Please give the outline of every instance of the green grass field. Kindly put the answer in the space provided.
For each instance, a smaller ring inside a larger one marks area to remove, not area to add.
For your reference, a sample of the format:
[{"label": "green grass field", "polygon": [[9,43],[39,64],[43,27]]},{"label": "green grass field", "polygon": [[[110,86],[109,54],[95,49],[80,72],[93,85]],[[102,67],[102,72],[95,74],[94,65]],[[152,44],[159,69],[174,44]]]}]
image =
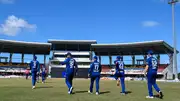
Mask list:
[{"label": "green grass field", "polygon": [[87,93],[89,85],[89,81],[87,80],[74,80],[74,90],[75,94],[71,95],[67,95],[67,88],[64,82],[64,79],[49,79],[48,78],[47,83],[43,84],[39,83],[36,86],[37,88],[33,90],[31,88],[31,80],[19,79],[0,79],[0,101],[136,101],[153,100],[174,101],[180,101],[180,83],[158,83],[164,93],[164,99],[157,99],[159,98],[151,99],[146,99],[145,96],[147,95],[147,91],[146,82],[138,82],[136,81],[126,82],[127,91],[131,91],[133,93],[128,93],[130,94],[124,96],[119,93],[121,91],[120,87],[116,87],[116,81],[105,81],[101,80],[100,86],[100,90],[101,94],[100,95],[90,94]]}]

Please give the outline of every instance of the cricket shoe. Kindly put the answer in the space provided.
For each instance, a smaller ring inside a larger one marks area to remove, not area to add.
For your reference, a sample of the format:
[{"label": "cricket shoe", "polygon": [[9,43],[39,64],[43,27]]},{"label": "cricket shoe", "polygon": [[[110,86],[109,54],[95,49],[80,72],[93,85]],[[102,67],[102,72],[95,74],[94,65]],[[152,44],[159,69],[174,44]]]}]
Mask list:
[{"label": "cricket shoe", "polygon": [[33,86],[32,89],[35,89],[35,86]]},{"label": "cricket shoe", "polygon": [[126,93],[120,92],[121,95],[126,95]]},{"label": "cricket shoe", "polygon": [[90,94],[94,94],[89,90],[88,93]]},{"label": "cricket shoe", "polygon": [[73,87],[72,86],[69,90],[69,92],[71,95],[73,91]]},{"label": "cricket shoe", "polygon": [[160,90],[159,92],[159,98],[162,99],[163,99],[163,95],[164,96],[162,92]]},{"label": "cricket shoe", "polygon": [[152,96],[146,96],[146,98],[151,99],[155,98]]}]

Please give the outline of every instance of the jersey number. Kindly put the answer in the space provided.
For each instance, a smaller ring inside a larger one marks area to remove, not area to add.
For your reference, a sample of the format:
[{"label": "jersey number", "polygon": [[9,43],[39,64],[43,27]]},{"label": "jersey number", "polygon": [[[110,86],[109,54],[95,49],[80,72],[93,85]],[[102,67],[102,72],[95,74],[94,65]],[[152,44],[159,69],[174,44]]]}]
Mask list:
[{"label": "jersey number", "polygon": [[74,66],[74,60],[70,60],[70,68],[73,68]]},{"label": "jersey number", "polygon": [[36,61],[33,61],[33,68],[36,68]]},{"label": "jersey number", "polygon": [[123,63],[119,63],[119,69],[124,69],[124,67]]},{"label": "jersey number", "polygon": [[94,72],[99,72],[99,65],[94,65]]},{"label": "jersey number", "polygon": [[152,60],[152,69],[157,69],[157,61],[156,60]]}]

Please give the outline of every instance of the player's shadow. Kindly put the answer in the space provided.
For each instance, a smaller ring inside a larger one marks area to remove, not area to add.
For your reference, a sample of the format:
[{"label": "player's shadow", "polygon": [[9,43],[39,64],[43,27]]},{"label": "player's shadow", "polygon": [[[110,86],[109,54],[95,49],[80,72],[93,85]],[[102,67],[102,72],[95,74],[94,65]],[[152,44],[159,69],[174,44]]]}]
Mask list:
[{"label": "player's shadow", "polygon": [[110,91],[103,91],[105,92],[100,92],[100,94],[103,94],[110,93]]},{"label": "player's shadow", "polygon": [[76,91],[73,93],[87,93],[89,91],[85,90],[83,91]]},{"label": "player's shadow", "polygon": [[47,88],[53,88],[53,86],[43,86],[41,87],[36,87],[36,89],[39,89],[44,88],[42,89]]},{"label": "player's shadow", "polygon": [[160,97],[157,93],[157,95],[153,95],[153,97],[157,98],[161,98]]},{"label": "player's shadow", "polygon": [[125,94],[129,94],[133,92],[131,91],[126,91]]},{"label": "player's shadow", "polygon": [[[88,93],[88,91],[86,90],[82,91],[77,91],[73,92],[73,94],[80,93]],[[105,92],[100,92],[100,94],[103,94],[110,93],[110,91],[103,91]]]}]

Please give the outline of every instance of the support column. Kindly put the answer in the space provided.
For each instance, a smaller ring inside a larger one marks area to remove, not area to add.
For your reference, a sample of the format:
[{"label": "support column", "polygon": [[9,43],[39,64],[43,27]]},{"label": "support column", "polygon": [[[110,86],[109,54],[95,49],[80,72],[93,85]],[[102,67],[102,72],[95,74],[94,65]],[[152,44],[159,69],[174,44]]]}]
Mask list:
[{"label": "support column", "polygon": [[173,54],[169,54],[168,57],[169,55],[169,64],[173,63]]},{"label": "support column", "polygon": [[92,47],[90,45],[90,59],[92,62],[93,56]]},{"label": "support column", "polygon": [[90,52],[90,60],[94,59],[93,58],[93,55],[91,50]]},{"label": "support column", "polygon": [[52,44],[52,57],[50,57],[52,61],[54,58],[54,56],[55,46],[56,45]]},{"label": "support column", "polygon": [[156,54],[157,61],[158,59],[158,64],[160,64],[160,54],[159,54],[157,56]]},{"label": "support column", "polygon": [[55,59],[54,58],[54,54],[55,52],[53,50],[51,60]]},{"label": "support column", "polygon": [[112,56],[109,56],[109,64],[111,68],[112,65]]},{"label": "support column", "polygon": [[101,56],[99,56],[99,61],[101,65]]},{"label": "support column", "polygon": [[146,64],[147,56],[148,55],[144,55],[144,63],[142,64]]},{"label": "support column", "polygon": [[132,57],[132,65],[135,66],[135,55],[130,56]]},{"label": "support column", "polygon": [[8,58],[5,58],[5,62],[7,63],[8,62]]},{"label": "support column", "polygon": [[10,63],[12,63],[12,59],[13,53],[10,53],[9,62]]},{"label": "support column", "polygon": [[35,56],[37,55],[35,54],[34,53],[32,59],[34,59],[34,55]]},{"label": "support column", "polygon": [[168,54],[169,58],[169,64],[167,64],[166,70],[167,68],[166,73],[166,74],[164,78],[167,79],[173,79],[173,72],[174,74],[173,70],[174,72],[173,63],[173,54]]},{"label": "support column", "polygon": [[21,63],[24,63],[24,54],[22,52]]},{"label": "support column", "polygon": [[44,55],[44,66],[46,63],[46,55]]}]

